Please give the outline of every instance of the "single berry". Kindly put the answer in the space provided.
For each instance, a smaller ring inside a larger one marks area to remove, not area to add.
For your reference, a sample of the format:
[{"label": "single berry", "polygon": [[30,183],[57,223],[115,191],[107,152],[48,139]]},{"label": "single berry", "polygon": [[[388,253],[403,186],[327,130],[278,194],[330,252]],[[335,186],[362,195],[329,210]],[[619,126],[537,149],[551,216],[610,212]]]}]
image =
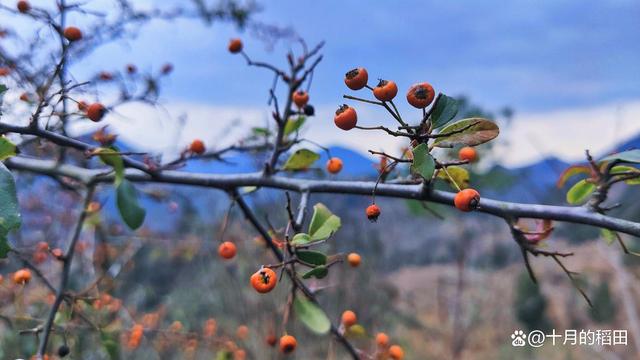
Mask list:
[{"label": "single berry", "polygon": [[266,342],[269,346],[274,347],[277,343],[277,339],[275,335],[271,334],[267,336],[265,340],[266,340]]},{"label": "single berry", "polygon": [[161,73],[165,75],[170,74],[173,70],[173,65],[170,63],[165,63],[161,69]]},{"label": "single berry", "polygon": [[0,67],[0,77],[4,77],[9,75],[11,73],[11,69],[8,67]]},{"label": "single berry", "polygon": [[359,90],[363,88],[367,85],[368,79],[368,74],[365,68],[359,67],[361,68],[356,68],[351,70],[345,74],[345,78],[344,81],[347,87],[353,90]]},{"label": "single berry", "polygon": [[254,273],[250,278],[250,282],[253,287],[257,292],[262,293],[267,293],[271,291],[276,286],[277,282],[277,274],[272,269],[268,268],[263,268]]},{"label": "single berry", "polygon": [[351,327],[357,323],[357,318],[356,314],[352,311],[348,310],[343,312],[341,319],[342,324],[347,328]]},{"label": "single berry", "polygon": [[126,70],[128,74],[135,74],[137,71],[137,67],[133,64],[127,64],[126,66]]},{"label": "single berry", "polygon": [[202,140],[196,139],[197,140],[193,140],[189,147],[189,150],[194,153],[200,155],[204,153],[206,149],[204,144]]},{"label": "single berry", "polygon": [[229,52],[233,53],[234,54],[241,52],[243,48],[243,44],[241,40],[237,38],[235,38],[230,40],[228,47]]},{"label": "single berry", "polygon": [[366,215],[368,219],[372,222],[378,221],[377,220],[379,216],[380,216],[381,212],[380,208],[375,204],[372,204],[366,208]]},{"label": "single berry", "polygon": [[424,108],[431,104],[434,99],[435,95],[434,89],[429,83],[423,82],[414,85],[410,87],[407,93],[406,98],[410,105],[417,108]]},{"label": "single berry", "polygon": [[237,250],[235,244],[231,242],[227,241],[219,245],[218,252],[221,257],[225,259],[232,259],[236,254]]},{"label": "single berry", "polygon": [[248,326],[244,325],[239,325],[236,331],[236,336],[241,340],[246,340],[249,334],[249,330]]},{"label": "single berry", "polygon": [[397,95],[398,89],[397,85],[393,81],[387,80],[383,80],[381,79],[376,87],[374,88],[373,93],[376,98],[381,101],[391,101]]},{"label": "single berry", "polygon": [[462,211],[467,212],[474,210],[478,207],[480,199],[480,194],[474,189],[469,188],[460,191],[455,195],[454,200],[455,207]]},{"label": "single berry", "polygon": [[66,345],[61,345],[58,349],[58,356],[63,357],[67,356],[70,352],[70,348]]},{"label": "single berry", "polygon": [[31,271],[27,269],[20,269],[14,273],[13,280],[15,284],[24,285],[28,283],[31,279],[32,275],[31,276]]},{"label": "single berry", "polygon": [[306,91],[298,90],[292,95],[292,99],[295,104],[298,108],[302,108],[308,103],[309,99],[309,95]]},{"label": "single berry", "polygon": [[341,171],[343,167],[343,163],[341,159],[336,157],[331,157],[328,161],[326,165],[327,171],[332,174],[336,174],[340,172]]},{"label": "single berry", "polygon": [[80,29],[76,27],[71,26],[66,28],[65,28],[63,32],[63,36],[69,41],[71,42],[78,41],[82,39],[83,35]]},{"label": "single berry", "polygon": [[347,261],[351,267],[358,267],[361,263],[361,257],[359,254],[355,253],[349,253],[347,257]]},{"label": "single berry", "polygon": [[288,354],[292,352],[296,349],[297,344],[297,340],[293,336],[289,335],[285,335],[280,338],[280,351],[285,354]]},{"label": "single berry", "polygon": [[386,348],[389,344],[389,338],[387,334],[381,332],[377,334],[375,339],[376,341],[377,346],[381,348]]},{"label": "single berry", "polygon": [[469,162],[474,162],[477,158],[477,154],[476,150],[472,147],[467,147],[460,148],[458,155],[459,159],[464,161],[465,160]]},{"label": "single berry", "polygon": [[304,106],[303,111],[306,116],[314,116],[315,114],[315,110],[313,106],[309,104],[308,104]]},{"label": "single berry", "polygon": [[394,360],[400,360],[404,359],[404,352],[402,348],[398,345],[392,345],[389,349],[389,357]]},{"label": "single berry", "polygon": [[31,6],[29,2],[24,0],[22,0],[17,2],[17,8],[20,13],[26,13],[30,11],[31,10]]},{"label": "single berry", "polygon": [[87,117],[91,120],[95,122],[99,122],[102,119],[106,112],[106,108],[100,103],[93,103],[87,107],[86,114],[87,112]]},{"label": "single berry", "polygon": [[105,71],[102,71],[99,75],[99,79],[103,81],[109,81],[113,79],[113,75],[109,72]]},{"label": "single berry", "polygon": [[357,122],[357,115],[356,110],[346,104],[339,107],[334,118],[334,122],[336,126],[343,130],[347,131],[352,129],[356,126]]}]

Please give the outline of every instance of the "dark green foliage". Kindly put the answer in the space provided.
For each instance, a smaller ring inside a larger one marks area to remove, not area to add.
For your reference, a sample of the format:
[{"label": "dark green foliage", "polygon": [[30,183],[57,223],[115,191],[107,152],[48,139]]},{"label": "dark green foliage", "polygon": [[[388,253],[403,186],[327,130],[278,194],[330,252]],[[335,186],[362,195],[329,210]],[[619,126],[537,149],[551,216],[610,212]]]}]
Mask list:
[{"label": "dark green foliage", "polygon": [[528,330],[537,330],[546,331],[552,328],[551,324],[545,313],[547,306],[547,300],[541,292],[539,286],[532,281],[526,272],[522,272],[518,277],[516,281],[516,294],[514,306],[517,318]]}]

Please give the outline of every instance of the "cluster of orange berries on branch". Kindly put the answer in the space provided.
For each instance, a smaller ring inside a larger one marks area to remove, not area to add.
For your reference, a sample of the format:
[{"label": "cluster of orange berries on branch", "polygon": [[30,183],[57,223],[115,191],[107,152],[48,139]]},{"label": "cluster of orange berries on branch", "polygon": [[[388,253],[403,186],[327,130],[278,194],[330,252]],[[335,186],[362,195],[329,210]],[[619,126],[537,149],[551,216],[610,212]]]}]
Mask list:
[{"label": "cluster of orange berries on branch", "polygon": [[254,289],[258,292],[263,294],[269,292],[274,289],[277,283],[278,279],[277,275],[274,270],[264,267],[259,270],[250,277],[250,282]]}]

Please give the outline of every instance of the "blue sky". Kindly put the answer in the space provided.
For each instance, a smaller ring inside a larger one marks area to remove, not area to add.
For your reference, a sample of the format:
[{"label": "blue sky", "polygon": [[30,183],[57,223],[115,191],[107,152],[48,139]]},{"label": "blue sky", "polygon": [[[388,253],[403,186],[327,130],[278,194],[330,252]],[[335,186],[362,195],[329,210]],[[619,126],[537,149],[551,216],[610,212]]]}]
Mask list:
[{"label": "blue sky", "polygon": [[[318,108],[318,116],[308,133],[309,137],[322,142],[349,146],[364,151],[362,136],[387,149],[400,144],[369,132],[357,138],[347,137],[332,126],[332,112],[347,91],[342,81],[345,71],[357,66],[366,66],[372,78],[381,77],[396,80],[403,94],[408,85],[420,81],[429,81],[439,91],[452,95],[466,94],[476,103],[493,111],[509,105],[516,111],[512,132],[503,132],[505,143],[520,143],[523,137],[542,139],[542,143],[525,145],[526,150],[516,154],[507,145],[500,155],[505,163],[520,164],[548,154],[577,160],[586,148],[601,150],[640,131],[640,2],[634,0],[598,1],[541,0],[433,1],[326,1],[278,0],[261,2],[264,8],[254,19],[269,24],[291,27],[311,44],[325,40],[324,59],[317,71],[311,93],[311,102]],[[246,52],[253,58],[285,65],[283,53],[295,44],[281,42],[271,51],[248,32],[240,32],[232,25],[219,23],[209,27],[192,19],[174,22],[155,22],[144,28],[136,38],[103,47],[92,56],[75,65],[72,70],[78,79],[86,78],[99,70],[121,69],[127,63],[134,62],[141,68],[158,68],[168,61],[175,65],[175,73],[163,84],[162,101],[172,118],[186,113],[191,121],[179,141],[178,147],[205,130],[222,128],[236,118],[254,124],[264,121],[270,111],[265,105],[272,74],[260,69],[248,68],[241,57],[229,54],[225,48],[230,37],[243,37]],[[130,124],[129,118],[154,120],[158,115],[132,106],[107,120],[128,132],[130,139],[156,146],[157,138],[145,140],[146,131]],[[358,109],[367,122],[385,122],[384,114],[375,109]],[[211,130],[208,141],[218,143],[233,140],[231,135]],[[88,5],[107,11],[109,0],[92,0]],[[0,23],[19,24],[20,20],[1,13]],[[83,25],[87,19],[76,18],[70,21]],[[136,4],[143,6],[153,0],[138,0]],[[567,139],[567,131],[580,135]],[[32,0],[34,4],[51,2]],[[401,111],[409,111],[408,106],[402,106]]]}]

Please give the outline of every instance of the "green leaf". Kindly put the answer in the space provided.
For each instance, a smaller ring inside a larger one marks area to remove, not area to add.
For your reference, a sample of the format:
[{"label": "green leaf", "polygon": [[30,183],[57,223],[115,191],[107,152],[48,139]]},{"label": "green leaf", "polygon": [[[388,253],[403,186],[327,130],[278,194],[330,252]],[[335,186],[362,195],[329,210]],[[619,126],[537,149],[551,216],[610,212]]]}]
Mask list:
[{"label": "green leaf", "polygon": [[324,334],[328,333],[331,327],[331,323],[329,319],[322,309],[312,302],[299,296],[294,299],[294,309],[295,313],[302,323],[311,331],[318,334]]},{"label": "green leaf", "polygon": [[233,353],[229,351],[225,350],[219,350],[216,354],[215,360],[232,360],[233,358]]},{"label": "green leaf", "polygon": [[124,221],[133,231],[141,226],[145,219],[146,211],[139,205],[137,192],[132,183],[125,179],[116,187],[117,195],[117,205],[121,216]]},{"label": "green leaf", "polygon": [[558,188],[562,188],[570,178],[576,175],[580,174],[584,174],[591,175],[591,170],[588,166],[578,165],[572,165],[563,171],[558,180],[556,184]]},{"label": "green leaf", "polygon": [[429,152],[427,145],[423,143],[419,145],[412,150],[413,154],[413,160],[411,166],[411,172],[420,176],[427,181],[430,181],[432,177],[435,170],[436,164],[434,159]]},{"label": "green leaf", "polygon": [[[621,165],[617,165],[612,168],[610,174],[614,175],[617,174],[623,174],[634,173],[640,175],[640,169],[630,166]],[[640,184],[640,177],[632,179],[630,179],[625,181],[626,184],[631,185],[636,185]]]},{"label": "green leaf", "polygon": [[316,265],[325,265],[327,261],[327,256],[323,253],[318,251],[304,250],[296,251],[296,256],[302,261],[309,264]]},{"label": "green leaf", "polygon": [[304,274],[302,277],[305,279],[308,279],[312,277],[316,277],[317,279],[321,279],[326,277],[328,274],[328,268],[325,266],[317,266]]},{"label": "green leaf", "polygon": [[7,236],[9,232],[20,227],[21,221],[15,183],[13,176],[3,163],[0,163],[0,258],[4,258],[9,250],[9,246],[7,240]]},{"label": "green leaf", "polygon": [[119,343],[118,334],[114,332],[101,331],[100,334],[102,345],[109,356],[109,359],[114,360],[120,360],[120,347]]},{"label": "green leaf", "polygon": [[320,155],[310,150],[306,149],[299,149],[290,156],[284,165],[283,170],[301,170],[309,168],[312,164],[320,158]]},{"label": "green leaf", "polygon": [[339,229],[341,225],[341,221],[339,217],[335,215],[322,203],[317,203],[314,207],[313,215],[309,227],[310,241],[318,241],[327,239]]},{"label": "green leaf", "polygon": [[434,146],[445,148],[450,148],[458,145],[475,146],[490,141],[499,135],[499,127],[493,122],[483,118],[467,118],[449,125],[441,130],[438,135],[444,135],[448,134],[447,136],[439,137],[434,141]]},{"label": "green leaf", "polygon": [[453,98],[450,97],[443,94],[439,95],[434,105],[434,109],[431,114],[432,126],[433,129],[437,129],[445,125],[450,121],[457,115],[458,109],[457,101]]},{"label": "green leaf", "polygon": [[287,136],[296,131],[299,130],[306,121],[306,117],[304,116],[298,116],[297,120],[292,118],[288,119],[285,125],[284,131],[284,135]]},{"label": "green leaf", "polygon": [[[470,177],[469,173],[465,168],[458,166],[448,166],[447,169],[448,173],[455,182],[461,189],[466,189],[469,185]],[[447,174],[444,170],[439,170],[437,176],[439,178],[447,182],[452,188],[457,189]]]},{"label": "green leaf", "polygon": [[6,138],[4,137],[0,137],[0,161],[2,161],[8,158],[16,155],[16,151],[17,149],[15,144],[14,144]]},{"label": "green leaf", "polygon": [[290,243],[294,246],[304,245],[310,242],[311,242],[311,236],[305,233],[297,233],[299,234],[295,234]]},{"label": "green leaf", "polygon": [[617,233],[608,229],[602,228],[600,230],[602,238],[606,241],[608,245],[610,245],[614,242],[616,241]]},{"label": "green leaf", "polygon": [[112,166],[115,172],[115,179],[114,183],[117,187],[121,183],[124,178],[124,163],[122,157],[116,149],[110,148],[99,148],[95,150],[99,155],[101,161],[107,165]]},{"label": "green leaf", "polygon": [[596,187],[595,185],[583,179],[576,183],[567,193],[566,198],[568,203],[573,204],[578,204],[582,203],[587,200],[590,195],[595,191]]},{"label": "green leaf", "polygon": [[271,133],[267,128],[257,127],[253,127],[252,130],[253,134],[257,136],[267,136],[271,134]]},{"label": "green leaf", "polygon": [[617,160],[630,163],[640,163],[640,149],[635,149],[633,150],[626,151],[615,154],[610,155],[600,160],[601,161],[610,161]]}]

